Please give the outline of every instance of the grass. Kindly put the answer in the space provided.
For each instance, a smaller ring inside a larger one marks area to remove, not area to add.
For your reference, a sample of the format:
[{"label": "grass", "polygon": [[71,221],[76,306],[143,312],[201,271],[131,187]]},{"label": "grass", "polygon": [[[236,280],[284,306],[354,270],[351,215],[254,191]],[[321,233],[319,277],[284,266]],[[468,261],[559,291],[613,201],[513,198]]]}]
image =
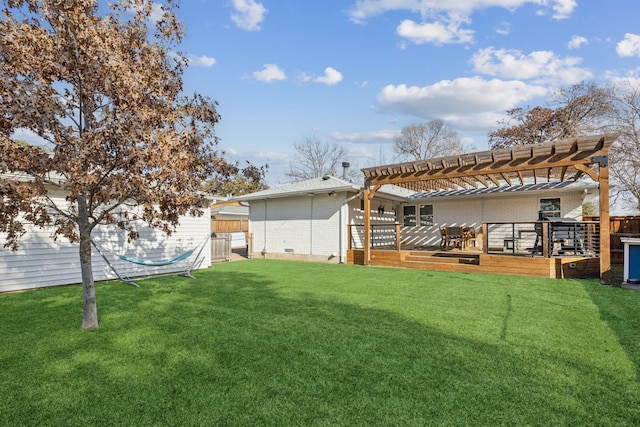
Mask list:
[{"label": "grass", "polygon": [[197,279],[169,278],[143,281],[141,290],[115,282],[97,284],[101,328],[94,331],[80,331],[80,287],[74,286],[0,295],[0,426],[168,425],[194,426],[211,425],[378,425],[640,425],[640,388],[638,377],[640,362],[640,292],[600,286],[595,282],[444,273],[424,271],[264,260],[225,263],[196,273]]}]

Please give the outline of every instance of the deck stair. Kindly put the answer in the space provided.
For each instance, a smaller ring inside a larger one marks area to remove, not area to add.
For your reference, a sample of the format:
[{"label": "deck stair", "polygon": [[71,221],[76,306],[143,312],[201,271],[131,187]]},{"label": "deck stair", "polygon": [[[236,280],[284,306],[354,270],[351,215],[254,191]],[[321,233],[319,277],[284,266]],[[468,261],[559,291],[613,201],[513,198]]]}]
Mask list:
[{"label": "deck stair", "polygon": [[410,251],[406,256],[404,261],[408,263],[439,264],[456,264],[479,265],[479,259],[480,255],[477,253],[459,252],[427,251]]}]

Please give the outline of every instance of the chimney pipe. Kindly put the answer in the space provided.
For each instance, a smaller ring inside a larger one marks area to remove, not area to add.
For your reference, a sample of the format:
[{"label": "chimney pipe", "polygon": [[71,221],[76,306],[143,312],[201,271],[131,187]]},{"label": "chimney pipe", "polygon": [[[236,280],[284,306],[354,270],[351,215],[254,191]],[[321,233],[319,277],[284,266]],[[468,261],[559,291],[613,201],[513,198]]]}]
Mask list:
[{"label": "chimney pipe", "polygon": [[350,163],[345,161],[343,163],[342,161],[343,173],[342,179],[346,180],[348,179],[348,170],[350,166]]}]

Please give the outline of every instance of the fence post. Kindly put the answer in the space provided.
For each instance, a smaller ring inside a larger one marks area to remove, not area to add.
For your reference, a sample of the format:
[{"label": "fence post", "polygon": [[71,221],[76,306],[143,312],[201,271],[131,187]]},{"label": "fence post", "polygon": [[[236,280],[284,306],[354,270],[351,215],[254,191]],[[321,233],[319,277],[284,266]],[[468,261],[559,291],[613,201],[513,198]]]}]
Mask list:
[{"label": "fence post", "polygon": [[253,247],[254,243],[253,239],[254,237],[253,233],[247,233],[247,258],[250,259],[253,257]]}]

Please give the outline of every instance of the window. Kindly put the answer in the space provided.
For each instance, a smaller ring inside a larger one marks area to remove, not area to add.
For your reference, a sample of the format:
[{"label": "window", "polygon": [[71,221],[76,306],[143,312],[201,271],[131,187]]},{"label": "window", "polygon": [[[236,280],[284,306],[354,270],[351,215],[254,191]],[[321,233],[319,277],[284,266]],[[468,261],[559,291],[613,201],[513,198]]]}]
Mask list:
[{"label": "window", "polygon": [[[433,226],[433,205],[423,205],[415,206],[412,205],[408,206],[403,206],[403,225],[406,226]],[[418,212],[419,217],[416,216],[416,212]]]},{"label": "window", "polygon": [[406,226],[415,226],[416,224],[416,206],[404,206],[403,211],[403,225]]},{"label": "window", "polygon": [[542,217],[547,218],[557,218],[561,217],[561,198],[546,198],[544,199],[540,199],[540,210]]},{"label": "window", "polygon": [[420,205],[419,209],[420,219],[420,226],[432,226],[433,224],[433,205]]}]

